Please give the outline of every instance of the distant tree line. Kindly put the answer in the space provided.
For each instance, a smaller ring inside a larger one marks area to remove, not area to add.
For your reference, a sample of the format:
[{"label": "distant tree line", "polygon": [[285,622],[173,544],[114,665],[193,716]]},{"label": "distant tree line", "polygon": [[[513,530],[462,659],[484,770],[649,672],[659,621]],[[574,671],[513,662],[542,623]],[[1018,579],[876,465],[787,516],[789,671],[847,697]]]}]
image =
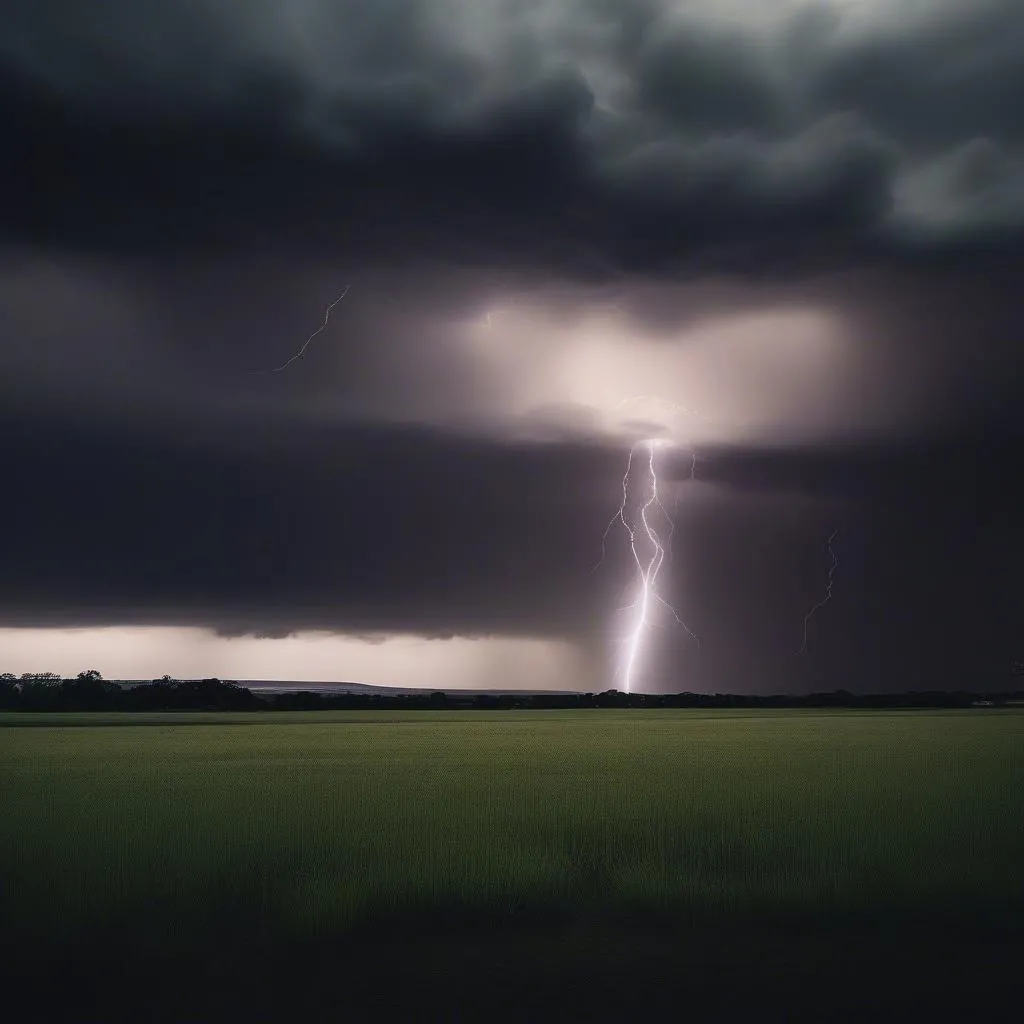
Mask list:
[{"label": "distant tree line", "polygon": [[167,676],[136,686],[123,686],[117,682],[105,680],[97,670],[87,670],[72,678],[64,678],[53,673],[27,673],[17,677],[9,673],[0,675],[0,709],[29,711],[146,711],[169,710],[261,710],[266,708],[266,703],[246,688],[213,678],[201,680],[175,680]]},{"label": "distant tree line", "polygon": [[0,709],[27,711],[257,711],[488,709],[683,708],[951,708],[1024,702],[1024,691],[981,694],[975,692],[930,690],[888,694],[854,694],[845,690],[799,695],[753,695],[688,693],[656,695],[609,690],[598,694],[465,694],[437,691],[422,694],[328,693],[304,691],[259,695],[233,682],[211,678],[200,680],[175,680],[168,676],[145,683],[128,686],[104,679],[97,670],[87,670],[70,679],[52,673],[0,674]]}]

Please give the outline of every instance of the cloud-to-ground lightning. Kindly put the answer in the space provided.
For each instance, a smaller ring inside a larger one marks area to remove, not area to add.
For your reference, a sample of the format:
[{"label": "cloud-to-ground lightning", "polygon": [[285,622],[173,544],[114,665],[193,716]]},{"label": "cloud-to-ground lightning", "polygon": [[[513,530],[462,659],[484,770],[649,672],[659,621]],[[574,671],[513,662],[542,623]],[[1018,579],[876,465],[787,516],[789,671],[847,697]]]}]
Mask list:
[{"label": "cloud-to-ground lightning", "polygon": [[303,355],[314,338],[327,327],[330,314],[334,307],[345,298],[350,289],[350,285],[346,285],[343,291],[325,310],[323,322],[305,341],[298,351],[280,366],[262,370],[254,370],[249,372],[260,374],[277,373],[286,369]]},{"label": "cloud-to-ground lightning", "polygon": [[[637,613],[633,627],[626,641],[628,646],[624,672],[626,692],[631,692],[644,634],[652,623],[649,615],[652,602],[659,603],[669,610],[677,623],[699,644],[698,639],[674,609],[656,590],[658,577],[663,566],[675,527],[674,522],[661,501],[655,457],[656,450],[668,444],[658,438],[638,442],[631,447],[622,484],[622,500],[617,511],[608,524],[602,537],[602,558],[603,562],[608,533],[618,520],[629,535],[630,547],[636,565],[639,582],[638,594],[630,608],[635,608]],[[647,451],[646,467],[649,489],[632,524],[626,519],[626,508],[629,498],[629,484],[635,454],[640,447]],[[656,509],[669,525],[669,532],[664,540],[652,518]],[[642,554],[638,547],[638,541],[649,546],[649,555]],[[691,480],[695,471],[696,459],[694,454],[691,464]]]},{"label": "cloud-to-ground lightning", "polygon": [[835,571],[838,565],[838,559],[832,543],[839,532],[838,527],[829,536],[826,542],[826,546],[831,562],[828,572],[826,588],[822,597],[806,614],[803,621],[803,641],[798,651],[800,655],[805,652],[808,641],[808,627],[811,617],[831,600]]}]

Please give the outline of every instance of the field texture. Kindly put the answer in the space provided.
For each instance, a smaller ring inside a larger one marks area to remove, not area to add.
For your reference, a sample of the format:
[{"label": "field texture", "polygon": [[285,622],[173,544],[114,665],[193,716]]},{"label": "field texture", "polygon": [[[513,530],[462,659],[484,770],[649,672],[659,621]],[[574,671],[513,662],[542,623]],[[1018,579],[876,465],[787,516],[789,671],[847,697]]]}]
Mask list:
[{"label": "field texture", "polygon": [[747,920],[790,922],[901,922],[1011,928],[1024,910],[1024,711],[982,709],[970,712],[646,711],[112,715],[10,715],[0,718],[0,912],[10,942],[79,945],[109,935],[119,947],[164,952],[257,936],[276,941],[307,941],[398,921]]}]

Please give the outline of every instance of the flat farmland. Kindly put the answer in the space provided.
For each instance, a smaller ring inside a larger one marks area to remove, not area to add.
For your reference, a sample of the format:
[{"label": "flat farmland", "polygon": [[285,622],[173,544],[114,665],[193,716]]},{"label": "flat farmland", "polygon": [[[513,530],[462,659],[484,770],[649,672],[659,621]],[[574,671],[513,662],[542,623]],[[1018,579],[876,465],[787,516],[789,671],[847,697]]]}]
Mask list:
[{"label": "flat farmland", "polygon": [[2,715],[0,721],[0,909],[8,956],[65,957],[69,951],[121,951],[150,964],[247,950],[316,961],[316,950],[414,943],[465,962],[481,944],[469,934],[535,951],[565,935],[554,962],[598,964],[617,941],[616,963],[644,949],[648,965],[671,948],[714,945],[714,935],[785,935],[813,951],[825,940],[861,950],[859,935],[911,934],[1016,944],[1024,903],[1024,708],[947,711],[594,710],[566,711]]}]

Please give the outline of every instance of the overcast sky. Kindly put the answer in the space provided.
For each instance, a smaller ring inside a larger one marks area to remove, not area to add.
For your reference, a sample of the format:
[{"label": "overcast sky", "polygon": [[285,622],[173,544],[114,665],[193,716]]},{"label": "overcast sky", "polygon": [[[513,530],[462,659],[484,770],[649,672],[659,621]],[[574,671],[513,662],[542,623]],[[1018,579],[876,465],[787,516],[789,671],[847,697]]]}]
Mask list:
[{"label": "overcast sky", "polygon": [[[1024,547],[1020,514],[1024,381],[1024,6],[1015,0],[263,0],[83,4],[64,0],[8,0],[0,44],[0,113],[5,155],[0,207],[0,669],[237,678],[344,679],[395,685],[601,689],[618,684],[635,614],[635,567],[622,524],[601,538],[620,501],[631,444],[656,436],[660,498],[677,523],[658,587],[700,644],[657,602],[645,635],[636,689],[760,692],[1010,685],[1009,664],[1024,653]],[[641,471],[626,481],[631,515],[649,485]],[[804,616],[826,594],[833,531],[833,597],[804,625]]]}]

